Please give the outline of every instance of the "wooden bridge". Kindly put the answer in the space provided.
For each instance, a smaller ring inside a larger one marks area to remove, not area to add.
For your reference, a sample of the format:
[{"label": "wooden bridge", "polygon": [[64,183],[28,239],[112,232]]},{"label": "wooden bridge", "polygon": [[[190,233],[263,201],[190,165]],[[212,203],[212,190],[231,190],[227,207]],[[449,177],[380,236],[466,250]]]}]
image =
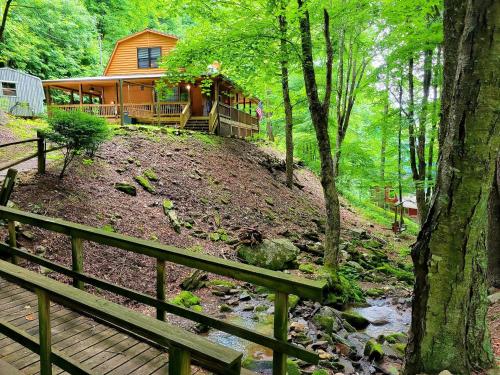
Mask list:
[{"label": "wooden bridge", "polygon": [[[4,336],[0,336],[0,368],[11,368],[12,373],[47,374],[67,372],[73,374],[157,374],[161,373],[186,374],[203,369],[220,374],[236,374],[249,372],[241,368],[241,353],[219,345],[165,322],[166,313],[174,314],[272,349],[273,353],[273,374],[286,374],[287,355],[311,363],[317,363],[319,359],[317,354],[288,342],[288,293],[292,292],[302,298],[321,301],[325,291],[325,283],[301,278],[240,263],[193,252],[61,220],[46,217],[0,206],[0,219],[8,222],[8,243],[0,243],[0,254],[11,259],[11,263],[0,260],[0,331]],[[165,262],[170,262],[266,287],[275,292],[274,335],[270,336],[167,302],[165,291]],[[117,252],[128,251],[156,258],[156,297],[111,283],[83,272],[83,253],[85,240],[115,247]],[[71,269],[17,247],[15,221],[66,235],[71,238]],[[86,283],[156,308],[156,320],[85,292]],[[66,285],[20,267],[22,259],[72,278],[73,286]]]}]

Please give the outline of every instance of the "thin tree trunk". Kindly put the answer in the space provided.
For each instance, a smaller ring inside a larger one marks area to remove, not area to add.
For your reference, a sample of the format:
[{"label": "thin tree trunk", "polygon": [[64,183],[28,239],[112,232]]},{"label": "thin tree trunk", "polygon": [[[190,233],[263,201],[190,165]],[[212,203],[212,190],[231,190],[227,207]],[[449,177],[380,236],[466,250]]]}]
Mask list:
[{"label": "thin tree trunk", "polygon": [[13,1],[14,0],[7,0],[6,3],[3,13],[2,17],[2,21],[0,25],[0,43],[3,42],[4,38],[4,33],[8,16],[11,5]]},{"label": "thin tree trunk", "polygon": [[285,124],[286,146],[286,184],[289,188],[293,188],[293,156],[294,152],[293,139],[293,125],[292,106],[290,98],[289,85],[288,57],[287,40],[287,28],[288,30],[287,20],[285,14],[285,6],[282,1],[281,6],[282,12],[279,17],[280,36],[281,68],[282,93],[285,112]]},{"label": "thin tree trunk", "polygon": [[403,111],[402,105],[403,93],[402,78],[399,84],[399,109],[398,144],[398,185],[399,201],[401,204],[401,216],[400,221],[403,225],[404,217],[403,197],[402,184],[402,132],[403,118],[402,109]]},{"label": "thin tree trunk", "polygon": [[[327,80],[325,96],[323,103],[319,99],[314,68],[309,14],[306,10],[300,20],[302,59],[302,67],[311,118],[316,134],[321,165],[321,179],[326,209],[326,225],[324,265],[336,269],[338,265],[340,233],[340,206],[336,187],[330,139],[328,131],[328,123],[331,88],[331,76],[333,55],[329,31],[329,13],[324,9],[324,31],[327,50]],[[303,0],[297,0],[299,9],[303,9]]]},{"label": "thin tree trunk", "polygon": [[455,374],[470,374],[472,370],[487,368],[494,363],[486,317],[487,309],[488,203],[492,189],[500,143],[497,108],[500,89],[498,74],[498,57],[500,53],[500,2],[493,0],[445,0],[444,29],[444,89],[443,93],[444,113],[440,135],[440,151],[437,182],[429,213],[412,251],[416,277],[412,310],[411,331],[404,374],[409,375],[423,373],[434,374],[446,369]]}]

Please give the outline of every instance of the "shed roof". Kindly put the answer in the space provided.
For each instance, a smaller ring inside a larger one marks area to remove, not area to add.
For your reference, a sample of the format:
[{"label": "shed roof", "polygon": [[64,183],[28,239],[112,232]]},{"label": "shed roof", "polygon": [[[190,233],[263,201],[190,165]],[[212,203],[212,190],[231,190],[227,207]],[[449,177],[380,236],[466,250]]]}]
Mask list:
[{"label": "shed roof", "polygon": [[38,77],[25,72],[20,70],[14,69],[10,67],[2,67],[1,66],[0,71],[6,71],[6,70],[14,72],[18,74],[23,74],[21,75],[27,76],[34,79],[41,81],[42,80]]}]

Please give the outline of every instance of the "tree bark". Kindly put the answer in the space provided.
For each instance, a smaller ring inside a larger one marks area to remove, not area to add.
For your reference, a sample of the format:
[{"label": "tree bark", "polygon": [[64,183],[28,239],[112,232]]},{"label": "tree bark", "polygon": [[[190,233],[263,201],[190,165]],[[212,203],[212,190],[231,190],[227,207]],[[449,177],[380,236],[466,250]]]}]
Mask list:
[{"label": "tree bark", "polygon": [[441,128],[437,183],[428,215],[412,251],[416,277],[412,310],[412,321],[404,374],[409,375],[423,373],[434,374],[446,369],[455,374],[470,374],[472,370],[487,368],[493,364],[493,358],[486,317],[487,305],[488,207],[500,144],[500,132],[497,109],[500,95],[500,80],[498,74],[500,50],[500,2],[493,0],[445,0],[444,31],[444,115]]},{"label": "tree bark", "polygon": [[286,150],[286,183],[287,187],[292,188],[293,186],[293,156],[294,152],[293,137],[293,123],[292,106],[290,97],[289,86],[288,56],[287,39],[288,26],[286,17],[284,13],[285,11],[285,6],[282,1],[281,6],[281,14],[279,15],[280,41],[280,46],[281,58],[280,62],[281,66],[281,75],[282,91],[285,113],[285,128]]},{"label": "tree bark", "polygon": [[[321,179],[326,209],[326,225],[324,265],[336,269],[338,265],[340,234],[340,206],[336,187],[330,139],[328,131],[328,123],[330,99],[331,85],[331,75],[333,59],[329,29],[329,13],[324,9],[324,31],[327,50],[327,80],[325,98],[322,104],[319,97],[314,67],[309,14],[306,9],[299,21],[301,37],[302,61],[302,67],[311,118],[316,133],[321,165]],[[297,0],[299,9],[303,9],[304,0]]]},{"label": "tree bark", "polygon": [[489,203],[489,212],[488,221],[489,225],[488,248],[488,265],[489,285],[500,289],[500,154],[497,159],[497,166]]}]

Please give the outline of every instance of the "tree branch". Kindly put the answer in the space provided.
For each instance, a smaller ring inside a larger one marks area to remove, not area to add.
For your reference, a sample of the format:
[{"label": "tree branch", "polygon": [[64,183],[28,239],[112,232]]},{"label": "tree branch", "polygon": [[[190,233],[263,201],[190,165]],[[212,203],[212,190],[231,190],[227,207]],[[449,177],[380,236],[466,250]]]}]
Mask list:
[{"label": "tree branch", "polygon": [[332,84],[332,77],[333,55],[333,48],[331,39],[330,34],[330,18],[328,12],[325,7],[324,12],[324,34],[326,50],[327,61],[326,62],[326,80],[325,93],[324,98],[323,105],[325,112],[328,110],[331,98]]}]

